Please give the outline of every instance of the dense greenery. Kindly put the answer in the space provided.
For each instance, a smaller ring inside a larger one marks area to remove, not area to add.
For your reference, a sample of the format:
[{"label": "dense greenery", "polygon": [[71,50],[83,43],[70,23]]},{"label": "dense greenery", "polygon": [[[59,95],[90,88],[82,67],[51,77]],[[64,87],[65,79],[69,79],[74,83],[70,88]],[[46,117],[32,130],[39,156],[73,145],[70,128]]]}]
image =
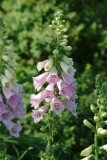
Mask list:
[{"label": "dense greenery", "polygon": [[[23,82],[23,78],[24,79],[28,78],[28,82],[24,83],[24,87],[25,97],[24,95],[25,108],[27,109],[27,113],[25,117],[27,123],[23,125],[23,130],[21,133],[22,136],[18,139],[14,138],[9,139],[9,140],[4,137],[0,137],[5,139],[3,146],[6,148],[4,152],[6,153],[8,157],[7,159],[18,159],[18,157],[22,155],[22,160],[30,159],[34,159],[38,157],[39,150],[44,150],[45,144],[42,139],[43,135],[40,130],[40,124],[44,123],[42,121],[38,124],[34,124],[33,120],[30,115],[31,109],[29,102],[29,97],[33,90],[32,80],[30,77],[38,75],[36,67],[38,61],[44,60],[51,54],[53,49],[51,45],[46,43],[46,36],[52,34],[51,29],[49,32],[49,25],[52,19],[54,12],[59,9],[63,11],[64,15],[64,19],[66,19],[66,25],[68,29],[69,41],[73,49],[69,56],[73,58],[75,63],[75,67],[77,71],[76,76],[78,85],[77,88],[78,99],[77,97],[78,109],[77,108],[78,118],[73,117],[69,111],[64,111],[60,118],[59,126],[61,126],[57,128],[57,134],[55,138],[58,148],[58,152],[54,154],[60,153],[58,160],[66,159],[69,160],[79,160],[81,150],[90,145],[93,140],[92,138],[93,132],[90,133],[88,128],[83,127],[83,120],[87,118],[91,123],[93,114],[90,110],[90,104],[96,104],[95,87],[95,78],[98,73],[106,80],[107,72],[107,30],[106,11],[107,1],[105,0],[99,1],[101,0],[68,0],[70,1],[65,0],[61,1],[53,0],[54,1],[46,0],[0,0],[0,16],[4,19],[6,24],[6,28],[8,32],[8,39],[13,39],[13,47],[17,55],[17,59],[19,64],[19,68],[17,70],[17,77],[18,81]],[[106,160],[107,157],[104,151],[102,160]]]}]

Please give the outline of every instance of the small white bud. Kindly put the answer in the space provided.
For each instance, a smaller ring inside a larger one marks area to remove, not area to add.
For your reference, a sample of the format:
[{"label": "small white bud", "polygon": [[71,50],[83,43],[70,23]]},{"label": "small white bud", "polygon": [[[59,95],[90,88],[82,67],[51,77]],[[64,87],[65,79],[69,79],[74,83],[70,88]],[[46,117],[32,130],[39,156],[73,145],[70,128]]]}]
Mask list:
[{"label": "small white bud", "polygon": [[68,38],[68,35],[63,35],[63,38],[66,39]]},{"label": "small white bud", "polygon": [[10,81],[14,79],[14,75],[7,69],[5,71],[5,75]]},{"label": "small white bud", "polygon": [[107,117],[107,112],[102,112],[101,115],[101,117]]},{"label": "small white bud", "polygon": [[57,32],[57,35],[61,35],[61,32]]},{"label": "small white bud", "polygon": [[59,25],[60,28],[64,27],[62,26],[64,25]]},{"label": "small white bud", "polygon": [[52,24],[55,24],[55,21],[53,19]]},{"label": "small white bud", "polygon": [[95,122],[99,122],[99,118],[96,116],[94,116],[94,120]]},{"label": "small white bud", "polygon": [[53,59],[51,57],[50,61],[49,59],[47,63],[46,63],[44,67],[45,71],[47,71],[51,69],[53,65]]},{"label": "small white bud", "polygon": [[64,50],[71,51],[72,49],[72,47],[70,46],[64,46]]},{"label": "small white bud", "polygon": [[107,153],[107,144],[100,147],[100,149],[102,149],[106,151]]},{"label": "small white bud", "polygon": [[59,50],[55,49],[54,48],[53,53],[54,55],[59,54]]},{"label": "small white bud", "polygon": [[67,56],[64,56],[62,59],[63,62],[69,65],[73,65],[74,63],[72,58],[68,58]]},{"label": "small white bud", "polygon": [[82,154],[80,155],[85,157],[90,155],[92,151],[93,147],[93,145],[90,146],[82,151],[81,153]]},{"label": "small white bud", "polygon": [[62,41],[67,42],[69,41],[66,39],[62,39]]},{"label": "small white bud", "polygon": [[87,120],[85,119],[83,122],[85,126],[86,126],[91,129],[95,131],[95,127]]},{"label": "small white bud", "polygon": [[10,57],[6,55],[3,55],[2,58],[4,61],[10,61]]},{"label": "small white bud", "polygon": [[105,135],[107,135],[107,130],[102,128],[98,128],[98,134]]},{"label": "small white bud", "polygon": [[64,22],[65,22],[65,20],[61,20]]},{"label": "small white bud", "polygon": [[67,30],[67,28],[65,28],[61,31],[66,32]]},{"label": "small white bud", "polygon": [[62,42],[61,41],[60,46],[66,46],[67,44],[67,42]]},{"label": "small white bud", "polygon": [[52,25],[49,25],[50,28],[52,28]]},{"label": "small white bud", "polygon": [[54,18],[56,19],[57,22],[59,19],[59,17]]},{"label": "small white bud", "polygon": [[38,62],[37,67],[38,71],[40,71],[44,68],[45,64],[49,61],[47,60],[45,60],[41,62]]},{"label": "small white bud", "polygon": [[9,88],[10,86],[10,81],[6,76],[2,75],[0,77],[1,83],[3,86],[4,87]]}]

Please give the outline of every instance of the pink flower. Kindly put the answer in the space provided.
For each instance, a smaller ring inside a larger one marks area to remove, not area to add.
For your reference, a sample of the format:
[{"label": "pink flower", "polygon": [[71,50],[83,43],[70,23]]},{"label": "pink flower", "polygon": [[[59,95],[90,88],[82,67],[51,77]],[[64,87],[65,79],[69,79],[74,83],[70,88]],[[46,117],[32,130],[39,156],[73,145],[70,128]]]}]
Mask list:
[{"label": "pink flower", "polygon": [[72,78],[67,74],[63,72],[62,71],[61,75],[64,81],[67,85],[70,85],[74,79]]},{"label": "pink flower", "polygon": [[17,93],[13,90],[9,88],[3,88],[3,92],[5,96],[6,100],[6,103],[12,107],[15,108],[15,107],[18,103],[22,97],[22,95],[20,94],[15,94]]},{"label": "pink flower", "polygon": [[74,102],[75,102],[76,97],[77,99],[77,95],[74,91],[72,95],[70,98],[71,101]]},{"label": "pink flower", "polygon": [[1,93],[0,96],[0,102],[3,102],[3,99]]},{"label": "pink flower", "polygon": [[64,106],[62,102],[62,101],[57,98],[53,98],[52,101],[51,111],[54,111],[57,115],[61,114],[65,107]]},{"label": "pink flower", "polygon": [[0,109],[0,122],[1,120],[4,124],[8,124],[14,117],[14,114],[12,113],[10,109],[9,109],[5,106],[4,105],[1,111]]},{"label": "pink flower", "polygon": [[9,130],[11,135],[15,137],[19,137],[19,133],[22,129],[22,126],[19,124],[13,123],[15,122],[11,122],[7,125],[6,123],[5,125]]},{"label": "pink flower", "polygon": [[36,94],[31,94],[30,98],[30,102],[32,106],[34,106],[35,109],[38,107],[40,102],[44,99],[43,92],[38,93],[40,94],[34,95]]},{"label": "pink flower", "polygon": [[71,111],[74,116],[78,115],[76,113],[77,104],[75,102],[69,101],[63,101],[64,104],[67,109]]},{"label": "pink flower", "polygon": [[24,103],[23,102],[19,102],[14,109],[12,109],[13,114],[14,112],[15,117],[20,119],[23,123],[25,123],[24,116],[26,112],[26,110],[23,110],[23,107]]},{"label": "pink flower", "polygon": [[41,107],[37,110],[33,110],[33,113],[31,113],[32,117],[33,119],[34,117],[34,122],[37,123],[42,119],[45,112],[47,111],[48,107],[49,106],[43,106]]},{"label": "pink flower", "polygon": [[60,79],[59,80],[58,74],[56,68],[55,68],[51,69],[51,70],[47,78],[46,79],[47,82],[52,83],[55,85]]},{"label": "pink flower", "polygon": [[59,94],[63,96],[65,98],[70,99],[71,95],[72,97],[72,92],[70,88],[64,81],[60,79],[59,83],[58,81],[57,84],[59,90]]},{"label": "pink flower", "polygon": [[50,102],[52,99],[52,98],[56,97],[54,95],[54,86],[55,85],[51,84],[50,85],[49,84],[43,92],[43,96],[46,102]]},{"label": "pink flower", "polygon": [[35,90],[36,88],[38,92],[39,91],[44,83],[46,82],[46,77],[48,76],[48,72],[46,72],[36,77],[33,77],[33,84],[35,88]]}]

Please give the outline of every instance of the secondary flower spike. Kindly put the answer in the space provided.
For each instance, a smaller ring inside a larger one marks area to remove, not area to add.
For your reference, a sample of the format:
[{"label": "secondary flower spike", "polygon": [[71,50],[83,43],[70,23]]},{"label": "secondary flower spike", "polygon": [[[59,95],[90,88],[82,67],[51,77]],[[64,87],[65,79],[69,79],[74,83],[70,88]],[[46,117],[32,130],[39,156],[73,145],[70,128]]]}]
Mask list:
[{"label": "secondary flower spike", "polygon": [[[62,113],[64,109],[69,109],[67,110],[71,111],[72,115],[76,116],[77,115],[76,111],[77,107],[77,103],[75,101],[77,96],[75,91],[76,85],[77,87],[76,80],[75,78],[74,78],[76,70],[73,65],[74,65],[73,59],[66,56],[66,53],[71,52],[72,47],[68,45],[67,46],[68,40],[67,41],[68,36],[64,34],[67,30],[64,25],[64,21],[62,20],[61,19],[61,14],[57,13],[59,14],[55,14],[55,18],[54,23],[52,23],[49,27],[55,30],[56,40],[55,39],[56,48],[54,45],[54,51],[53,49],[51,57],[49,60],[47,59],[41,62],[38,62],[37,66],[38,74],[40,70],[44,72],[36,77],[33,77],[33,84],[36,91],[36,94],[31,94],[30,99],[31,106],[34,107],[34,108],[31,114],[34,119],[34,122],[37,123],[41,120],[42,120],[45,113],[47,111],[53,112],[58,115]],[[51,44],[54,38],[50,37],[47,39],[51,39]],[[42,111],[44,107],[45,105],[47,110],[43,111]],[[59,25],[60,26],[62,27],[60,29]],[[50,41],[46,41],[49,42],[50,45]],[[54,34],[53,37],[55,37]]]}]

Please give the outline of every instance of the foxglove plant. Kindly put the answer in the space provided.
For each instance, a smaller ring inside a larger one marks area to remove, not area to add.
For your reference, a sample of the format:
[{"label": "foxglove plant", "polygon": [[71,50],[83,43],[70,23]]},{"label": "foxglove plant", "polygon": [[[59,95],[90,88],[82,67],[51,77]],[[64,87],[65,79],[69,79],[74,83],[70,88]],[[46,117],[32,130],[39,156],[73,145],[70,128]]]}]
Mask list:
[{"label": "foxglove plant", "polygon": [[[34,88],[40,93],[36,94],[31,94],[30,99],[31,107],[35,107],[34,108],[31,115],[34,119],[34,122],[37,123],[41,120],[42,120],[45,113],[48,112],[49,127],[48,128],[48,135],[46,138],[48,143],[46,148],[46,152],[44,156],[44,159],[48,160],[52,159],[52,148],[51,144],[53,140],[53,125],[54,127],[53,120],[55,116],[56,115],[54,114],[59,115],[63,112],[64,109],[68,109],[74,116],[78,115],[76,113],[77,104],[75,100],[77,96],[75,90],[76,84],[76,80],[74,77],[76,71],[73,65],[74,65],[73,59],[66,56],[66,53],[70,53],[68,52],[72,50],[72,46],[67,46],[68,39],[67,41],[68,36],[64,34],[67,30],[64,26],[64,24],[65,20],[62,20],[62,14],[58,11],[55,15],[55,20],[52,21],[52,25],[50,25],[50,28],[54,29],[56,38],[55,39],[55,43],[53,53],[48,61],[48,59],[47,59],[41,62],[38,62],[37,66],[38,72],[42,70],[45,71],[45,72],[36,77],[33,77],[33,82]],[[53,44],[54,42],[52,37],[48,37],[46,41]],[[42,89],[44,84],[44,86],[46,86],[44,90]]]},{"label": "foxglove plant", "polygon": [[11,135],[15,137],[19,137],[19,133],[22,129],[22,127],[20,123],[16,123],[12,120],[15,120],[15,118],[19,119],[23,122],[25,123],[24,116],[26,111],[22,109],[24,104],[22,100],[23,94],[22,95],[23,86],[20,84],[16,82],[15,76],[15,72],[14,67],[15,69],[18,65],[17,62],[13,61],[13,57],[15,56],[15,53],[11,51],[12,49],[12,43],[10,40],[6,40],[6,32],[4,31],[4,27],[2,22],[1,26],[0,35],[1,36],[0,43],[0,83],[1,81],[0,86],[0,123],[4,124],[5,126],[9,131]]},{"label": "foxglove plant", "polygon": [[[95,124],[96,122],[95,126],[95,128],[93,124],[92,124],[87,120],[86,119],[83,121],[84,125],[91,129],[94,133],[94,144],[92,144],[92,145],[85,149],[81,152],[81,156],[82,156],[86,157],[81,160],[97,160],[104,159],[99,154],[100,150],[105,150],[107,153],[107,144],[104,144],[104,138],[107,134],[107,128],[106,130],[107,121],[106,116],[107,118],[107,83],[103,82],[102,81],[101,77],[98,75],[97,74],[96,81],[96,90],[97,100],[97,104],[96,106],[92,104],[90,107],[92,112],[94,113],[94,117],[93,117]],[[100,139],[101,141],[101,142],[99,141]]]}]

